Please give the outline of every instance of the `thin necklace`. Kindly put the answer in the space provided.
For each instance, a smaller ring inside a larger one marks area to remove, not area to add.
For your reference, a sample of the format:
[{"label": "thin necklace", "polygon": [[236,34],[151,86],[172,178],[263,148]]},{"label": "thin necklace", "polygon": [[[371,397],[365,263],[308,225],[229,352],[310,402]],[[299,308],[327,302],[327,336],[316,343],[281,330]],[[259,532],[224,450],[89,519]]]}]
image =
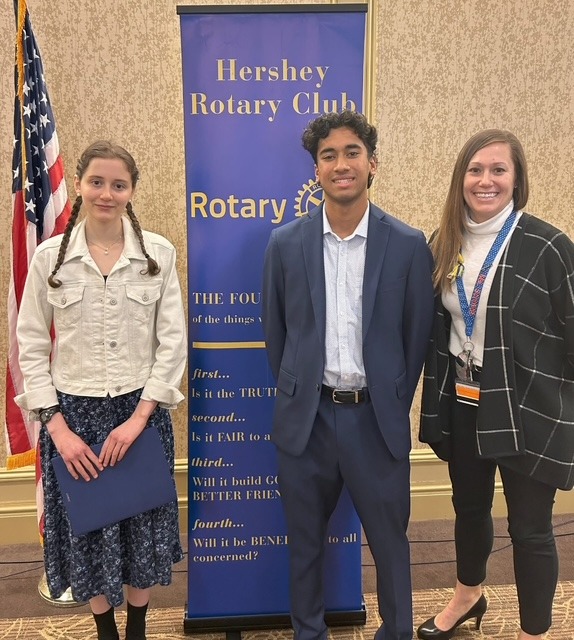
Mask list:
[{"label": "thin necklace", "polygon": [[92,245],[97,247],[103,250],[105,255],[108,255],[111,248],[119,242],[123,240],[123,234],[121,234],[117,239],[108,246],[107,247],[100,245],[97,243],[91,240],[87,240],[88,245]]}]

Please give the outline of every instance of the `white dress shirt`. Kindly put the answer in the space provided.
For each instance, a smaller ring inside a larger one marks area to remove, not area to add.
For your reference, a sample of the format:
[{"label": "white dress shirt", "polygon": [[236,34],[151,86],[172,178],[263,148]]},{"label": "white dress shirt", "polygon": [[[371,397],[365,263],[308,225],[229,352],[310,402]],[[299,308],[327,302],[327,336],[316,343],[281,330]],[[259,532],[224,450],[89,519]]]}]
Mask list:
[{"label": "white dress shirt", "polygon": [[362,348],[362,297],[369,214],[369,205],[353,234],[343,239],[339,238],[332,230],[323,206],[323,242],[326,300],[325,366],[323,380],[324,384],[339,389],[358,389],[366,386],[366,377],[364,368]]}]

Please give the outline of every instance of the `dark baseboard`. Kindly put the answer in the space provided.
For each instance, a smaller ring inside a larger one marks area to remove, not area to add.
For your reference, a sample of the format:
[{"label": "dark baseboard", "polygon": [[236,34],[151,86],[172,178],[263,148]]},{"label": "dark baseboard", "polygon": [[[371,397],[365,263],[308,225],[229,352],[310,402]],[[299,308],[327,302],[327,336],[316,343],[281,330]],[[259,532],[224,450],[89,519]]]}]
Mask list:
[{"label": "dark baseboard", "polygon": [[[227,640],[241,637],[241,631],[283,629],[291,627],[291,622],[289,614],[267,614],[244,616],[211,617],[191,618],[187,616],[187,606],[184,621],[184,633],[228,633]],[[329,627],[366,625],[366,607],[364,599],[360,610],[326,611],[325,616],[325,622]]]}]

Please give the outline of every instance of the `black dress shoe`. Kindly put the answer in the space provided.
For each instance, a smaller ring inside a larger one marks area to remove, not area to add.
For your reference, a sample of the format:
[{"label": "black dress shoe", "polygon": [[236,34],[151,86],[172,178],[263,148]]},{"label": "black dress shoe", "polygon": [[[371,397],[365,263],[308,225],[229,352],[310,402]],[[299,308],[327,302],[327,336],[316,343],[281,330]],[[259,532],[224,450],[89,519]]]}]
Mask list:
[{"label": "black dress shoe", "polygon": [[384,624],[383,623],[377,630],[374,637],[374,640],[384,640],[385,635]]},{"label": "black dress shoe", "polygon": [[479,631],[482,618],[487,609],[487,601],[484,595],[481,595],[477,602],[462,616],[458,620],[449,630],[442,630],[437,627],[435,623],[435,617],[431,618],[417,628],[417,637],[422,640],[449,640],[454,634],[458,626],[470,619],[476,618],[475,629]]}]

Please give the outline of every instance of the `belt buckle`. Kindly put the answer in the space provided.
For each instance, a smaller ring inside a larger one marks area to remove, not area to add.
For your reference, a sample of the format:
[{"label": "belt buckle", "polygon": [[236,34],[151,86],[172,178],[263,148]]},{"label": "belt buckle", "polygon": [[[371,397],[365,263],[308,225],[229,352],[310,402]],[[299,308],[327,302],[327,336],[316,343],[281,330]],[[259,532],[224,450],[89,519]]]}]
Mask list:
[{"label": "belt buckle", "polygon": [[360,396],[361,389],[351,390],[341,390],[333,389],[332,394],[332,399],[334,403],[341,404],[350,404],[350,401],[340,401],[336,399],[336,394],[339,392],[352,393],[354,397],[352,403],[357,404],[361,401]]}]

